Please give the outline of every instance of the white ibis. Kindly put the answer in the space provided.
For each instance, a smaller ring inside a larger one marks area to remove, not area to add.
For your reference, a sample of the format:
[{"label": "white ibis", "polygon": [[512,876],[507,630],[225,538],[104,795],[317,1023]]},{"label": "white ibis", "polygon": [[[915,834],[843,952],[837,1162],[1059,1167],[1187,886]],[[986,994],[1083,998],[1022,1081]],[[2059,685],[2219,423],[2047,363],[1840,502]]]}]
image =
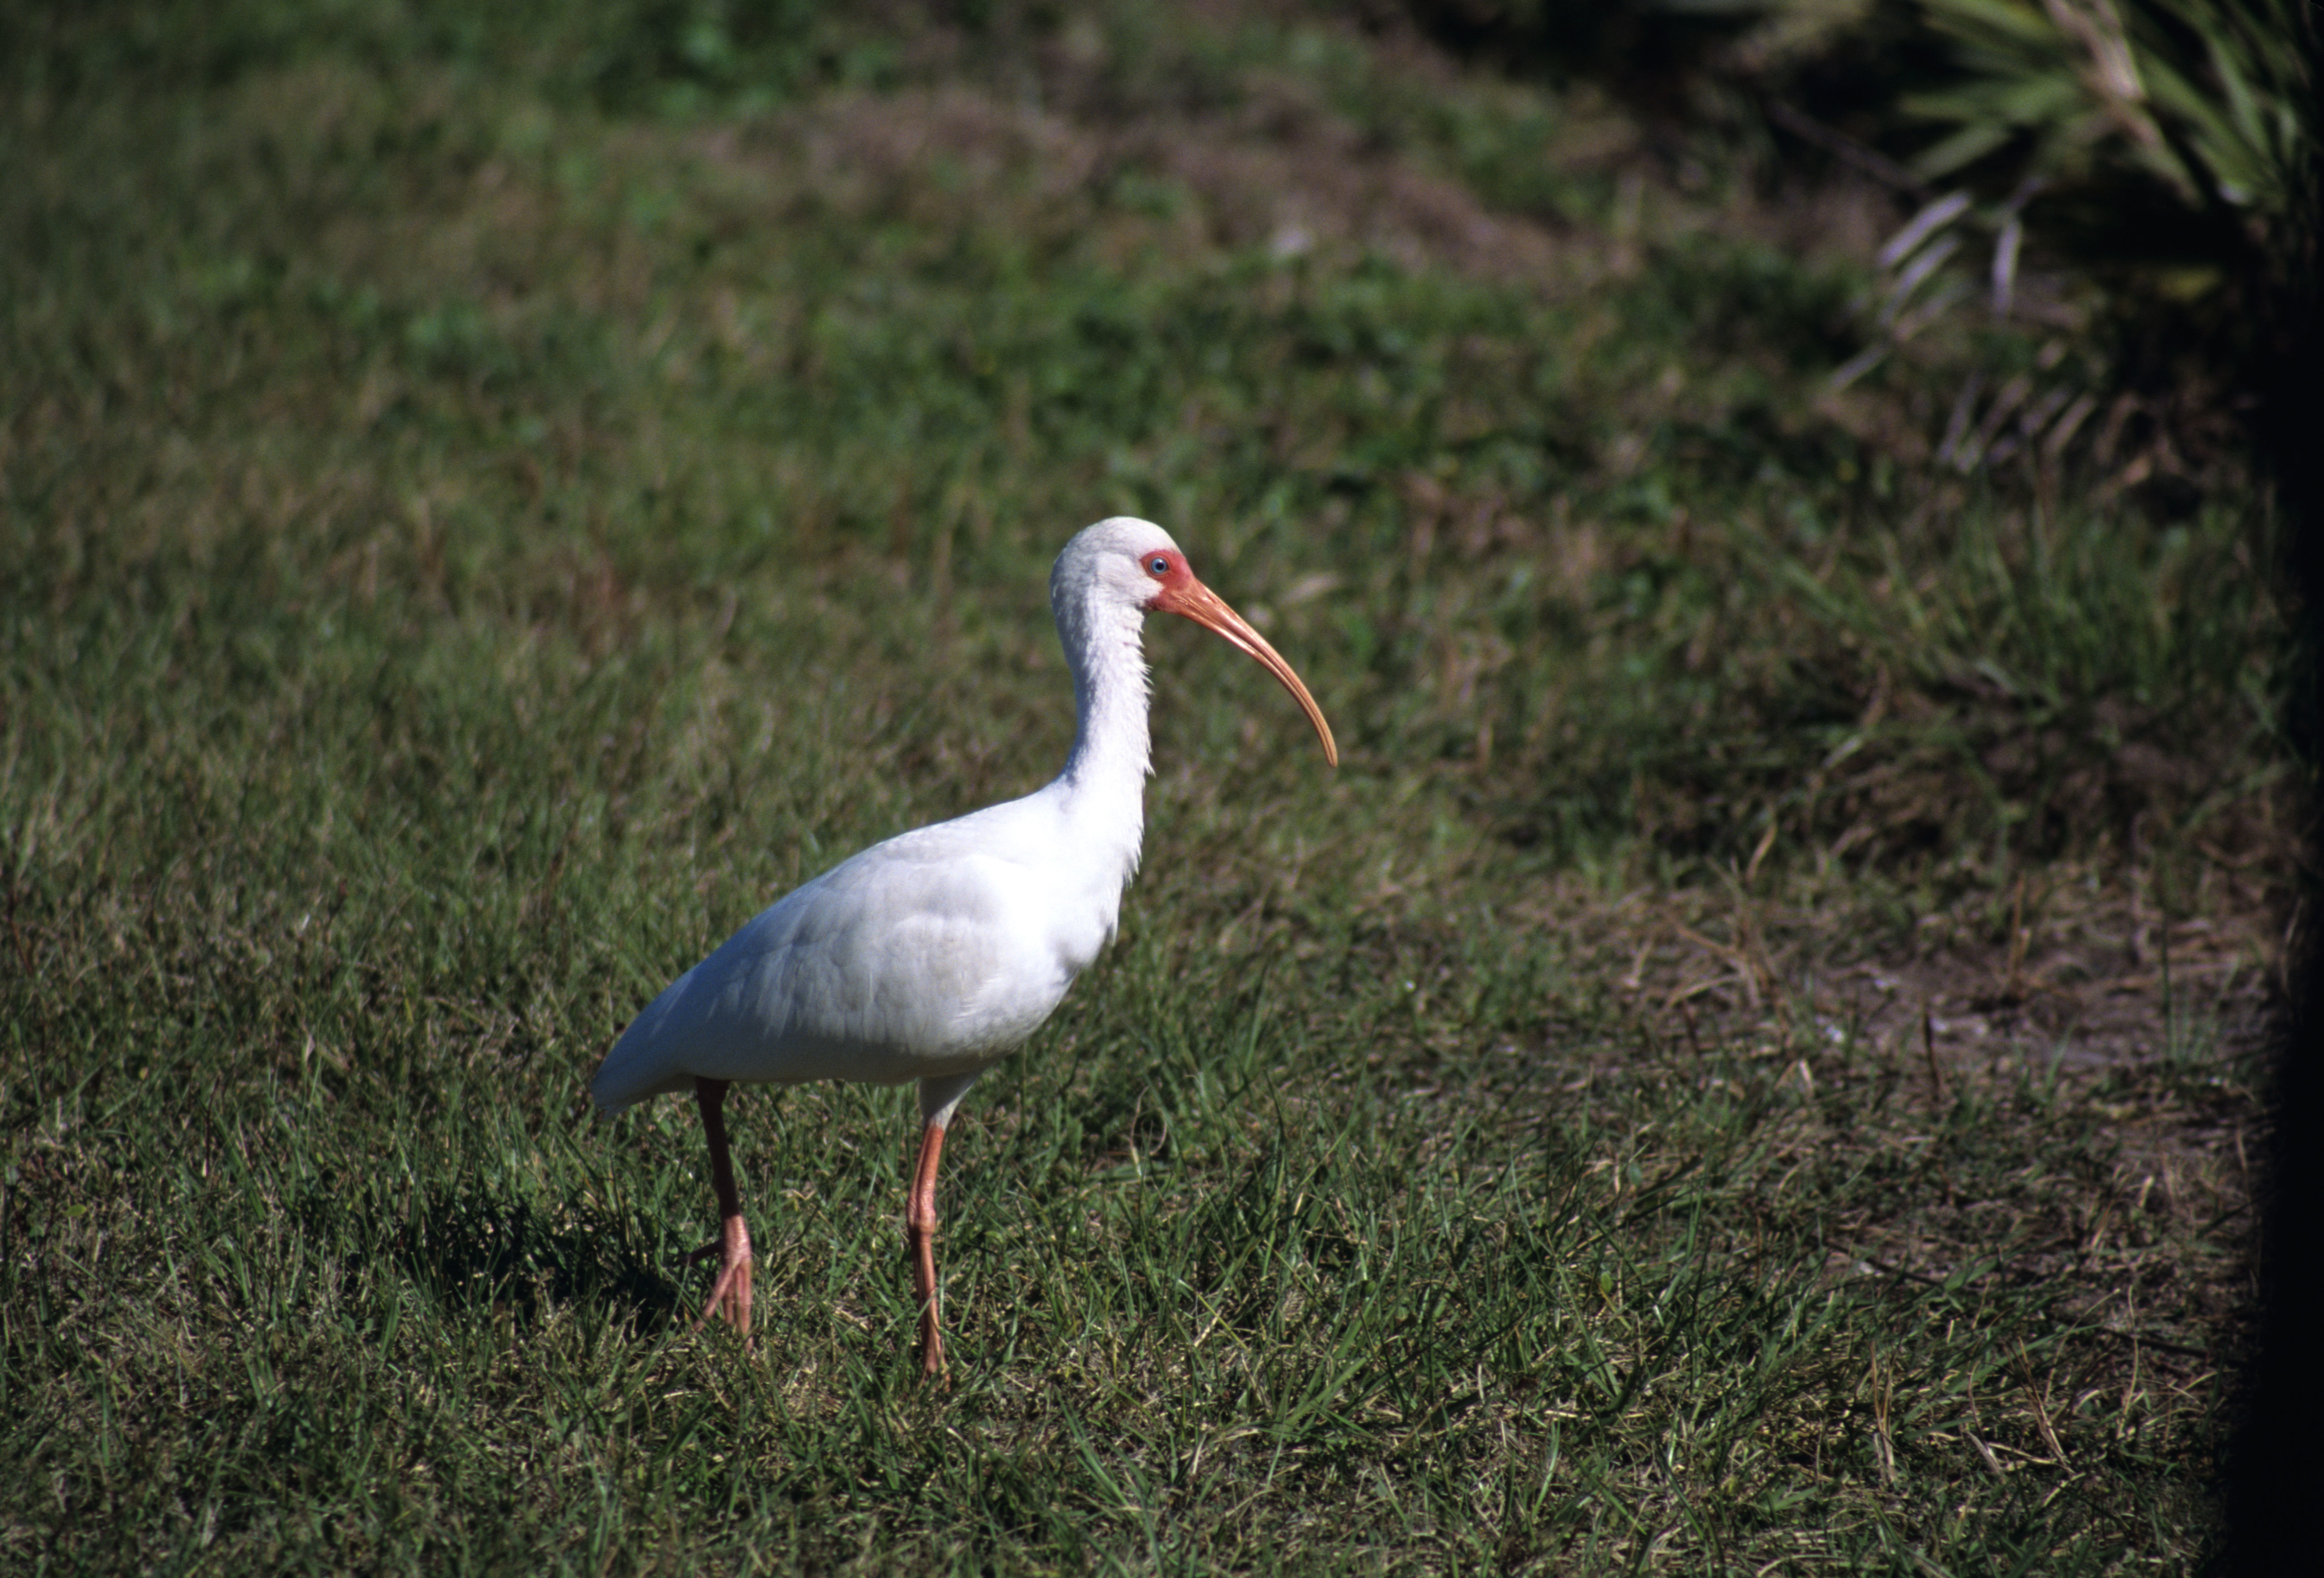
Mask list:
[{"label": "white ibis", "polygon": [[700,1252],[721,1262],[703,1321],[720,1314],[747,1334],[752,1313],[752,1250],[729,1156],[722,1106],[732,1082],[788,1084],[830,1079],[918,1085],[924,1130],[906,1215],[927,1372],[944,1370],[933,1250],[936,1177],[944,1135],[957,1104],[983,1070],[1017,1047],[1042,1023],[1116,930],[1120,894],[1140,859],[1143,780],[1149,771],[1148,674],[1141,650],[1142,615],[1150,609],[1181,614],[1206,626],[1268,668],[1304,708],[1333,766],[1337,750],[1322,711],[1286,660],[1194,574],[1170,536],[1150,521],[1119,516],[1084,529],[1065,547],[1051,573],[1052,608],[1074,682],[1079,733],[1062,772],[1034,794],[881,842],[790,892],[659,994],[619,1037],[590,1084],[595,1103],[613,1112],[657,1094],[693,1092],[700,1107],[721,1219],[720,1238]]}]

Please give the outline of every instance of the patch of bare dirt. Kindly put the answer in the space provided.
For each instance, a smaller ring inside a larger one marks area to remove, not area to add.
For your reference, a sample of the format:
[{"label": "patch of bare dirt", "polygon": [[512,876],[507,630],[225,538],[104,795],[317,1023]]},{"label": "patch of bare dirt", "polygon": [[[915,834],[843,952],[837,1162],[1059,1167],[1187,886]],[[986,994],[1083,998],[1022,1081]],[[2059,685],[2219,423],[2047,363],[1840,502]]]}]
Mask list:
[{"label": "patch of bare dirt", "polygon": [[700,135],[698,151],[716,160],[764,161],[772,181],[847,212],[937,224],[1016,208],[1044,230],[1068,229],[1195,248],[1267,246],[1280,257],[1366,251],[1415,270],[1442,270],[1473,278],[1549,286],[1572,283],[1597,267],[1601,244],[1489,209],[1464,185],[1397,151],[1377,147],[1298,82],[1264,78],[1246,83],[1239,103],[1207,113],[1167,113],[1125,120],[1085,120],[957,88],[834,97],[774,119],[743,137],[724,129]]},{"label": "patch of bare dirt", "polygon": [[1639,1013],[1675,1032],[1691,1020],[1732,1032],[1746,1024],[1787,1038],[1810,1023],[1823,1038],[1909,1062],[1936,1084],[1998,1067],[2052,1067],[2067,1075],[2096,1075],[2161,1061],[2233,1069],[2273,1034],[2284,990],[2271,894],[2232,868],[2214,865],[2182,914],[2165,914],[2138,881],[2052,871],[2036,881],[1923,916],[1909,939],[1851,935],[1832,913],[1812,904],[1693,891],[1631,900],[1620,928],[1632,955],[1618,983]]}]

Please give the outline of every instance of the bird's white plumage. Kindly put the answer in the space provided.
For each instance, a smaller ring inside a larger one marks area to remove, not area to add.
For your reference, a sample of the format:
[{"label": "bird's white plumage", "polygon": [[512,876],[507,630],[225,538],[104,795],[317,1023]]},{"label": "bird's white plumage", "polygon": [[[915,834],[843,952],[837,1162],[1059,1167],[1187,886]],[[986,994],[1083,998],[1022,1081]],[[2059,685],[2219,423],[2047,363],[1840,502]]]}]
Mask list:
[{"label": "bird's white plumage", "polygon": [[662,992],[620,1037],[591,1083],[597,1104],[616,1110],[656,1094],[690,1091],[696,1078],[781,1084],[835,1078],[886,1084],[923,1079],[923,1109],[945,1115],[976,1073],[1016,1047],[1042,1022],[1115,931],[1121,891],[1136,868],[1142,829],[1142,780],[1148,770],[1147,686],[1139,638],[1144,609],[1155,590],[1139,568],[1141,555],[1176,549],[1167,533],[1149,522],[1118,517],[1084,530],[1061,553],[1052,577],[1052,604],[1074,679],[1081,730],[1063,773],[1035,794],[877,844],[790,892]]},{"label": "bird's white plumage", "polygon": [[1059,856],[1072,847],[1056,785],[1034,796],[878,844],[790,893],[665,991],[622,1036],[592,1085],[600,1105],[617,1108],[654,1094],[691,1090],[695,1076],[780,1084],[838,1077],[884,1084],[971,1072],[1006,1054],[1036,1029],[1112,934],[1126,870],[1084,867]]},{"label": "bird's white plumage", "polygon": [[791,892],[661,993],[619,1038],[591,1084],[598,1105],[616,1109],[656,1094],[693,1090],[700,1107],[720,1212],[719,1270],[704,1319],[718,1313],[747,1334],[752,1313],[752,1248],[724,1128],[724,1104],[733,1082],[789,1084],[828,1078],[891,1084],[918,1079],[924,1131],[905,1215],[927,1373],[944,1370],[934,1253],[936,1172],[949,1116],[981,1071],[1030,1035],[1114,933],[1121,891],[1138,865],[1148,754],[1148,687],[1140,641],[1143,613],[1161,609],[1197,621],[1268,668],[1307,713],[1330,762],[1338,761],[1328,724],[1304,684],[1259,633],[1195,578],[1167,533],[1149,522],[1119,516],[1084,530],[1061,552],[1051,577],[1052,607],[1075,684],[1080,732],[1062,773],[1033,795],[876,844]]}]

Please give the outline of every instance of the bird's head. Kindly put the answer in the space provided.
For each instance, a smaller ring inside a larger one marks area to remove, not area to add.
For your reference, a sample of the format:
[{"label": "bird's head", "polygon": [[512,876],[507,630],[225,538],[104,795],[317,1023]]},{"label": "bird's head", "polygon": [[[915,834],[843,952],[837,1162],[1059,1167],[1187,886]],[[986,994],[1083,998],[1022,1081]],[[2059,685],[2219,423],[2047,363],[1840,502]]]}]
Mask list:
[{"label": "bird's head", "polygon": [[1175,614],[1205,626],[1268,669],[1300,705],[1315,729],[1328,762],[1337,766],[1336,743],[1320,707],[1293,669],[1250,623],[1194,575],[1184,554],[1168,533],[1154,523],[1132,517],[1112,517],[1084,529],[1071,540],[1058,558],[1052,577],[1053,599],[1070,587],[1133,608]]}]

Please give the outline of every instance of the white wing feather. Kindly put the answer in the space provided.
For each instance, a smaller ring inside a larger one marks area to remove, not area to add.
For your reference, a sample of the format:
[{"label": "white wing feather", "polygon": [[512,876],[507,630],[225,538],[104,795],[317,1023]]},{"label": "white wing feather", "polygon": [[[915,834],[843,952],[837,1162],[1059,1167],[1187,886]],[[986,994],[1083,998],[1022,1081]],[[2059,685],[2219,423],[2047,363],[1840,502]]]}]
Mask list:
[{"label": "white wing feather", "polygon": [[835,1078],[888,1084],[973,1072],[995,1062],[1036,1029],[1113,931],[1124,872],[1060,870],[1065,838],[1054,797],[1047,792],[902,835],[864,851],[780,899],[660,994],[618,1038],[591,1084],[598,1105],[615,1111],[655,1094],[689,1091],[696,1077],[783,1084]]}]

